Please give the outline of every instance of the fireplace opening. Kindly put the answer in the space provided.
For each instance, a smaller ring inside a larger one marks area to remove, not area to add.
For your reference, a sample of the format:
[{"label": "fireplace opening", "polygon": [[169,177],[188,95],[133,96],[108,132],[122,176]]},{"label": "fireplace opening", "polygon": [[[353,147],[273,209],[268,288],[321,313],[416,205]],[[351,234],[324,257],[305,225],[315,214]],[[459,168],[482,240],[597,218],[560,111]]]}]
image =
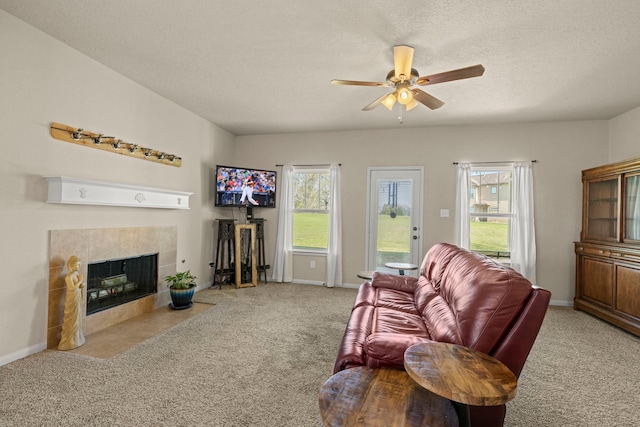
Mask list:
[{"label": "fireplace opening", "polygon": [[88,264],[87,295],[87,315],[101,311],[153,294],[157,292],[157,284],[158,272],[157,265],[158,253],[129,258],[115,259]]}]

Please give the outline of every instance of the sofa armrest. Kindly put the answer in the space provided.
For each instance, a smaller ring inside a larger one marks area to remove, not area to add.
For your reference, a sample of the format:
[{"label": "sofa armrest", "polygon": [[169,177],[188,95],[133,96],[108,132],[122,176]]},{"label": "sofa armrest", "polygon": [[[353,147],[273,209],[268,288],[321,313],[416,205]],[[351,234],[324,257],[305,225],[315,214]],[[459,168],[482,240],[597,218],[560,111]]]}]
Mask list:
[{"label": "sofa armrest", "polygon": [[409,293],[413,293],[417,286],[418,279],[411,276],[388,274],[379,272],[375,272],[372,279],[371,283],[373,287],[393,289]]}]

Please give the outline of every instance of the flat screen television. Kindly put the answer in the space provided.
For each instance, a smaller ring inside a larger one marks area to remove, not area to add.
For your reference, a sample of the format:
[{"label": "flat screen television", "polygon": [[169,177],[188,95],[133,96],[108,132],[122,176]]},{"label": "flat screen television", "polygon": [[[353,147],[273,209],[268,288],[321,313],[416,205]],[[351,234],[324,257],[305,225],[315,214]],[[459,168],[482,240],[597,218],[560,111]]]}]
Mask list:
[{"label": "flat screen television", "polygon": [[238,207],[242,206],[276,208],[276,172],[274,171],[217,165],[215,173],[216,192],[215,207]]}]

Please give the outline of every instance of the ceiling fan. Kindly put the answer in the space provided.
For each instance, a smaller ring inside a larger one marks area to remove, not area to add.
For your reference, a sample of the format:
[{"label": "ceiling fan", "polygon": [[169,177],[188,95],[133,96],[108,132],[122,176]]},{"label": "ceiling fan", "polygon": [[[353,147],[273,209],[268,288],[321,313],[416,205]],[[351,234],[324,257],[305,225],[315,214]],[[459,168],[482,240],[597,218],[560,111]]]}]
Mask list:
[{"label": "ceiling fan", "polygon": [[338,85],[372,86],[381,87],[392,87],[393,91],[381,96],[362,109],[368,112],[383,103],[390,111],[396,102],[403,104],[408,112],[420,103],[433,110],[441,107],[445,103],[440,100],[418,88],[412,87],[414,85],[424,86],[451,81],[481,76],[484,72],[484,67],[480,64],[468,67],[420,77],[418,71],[412,67],[414,48],[406,45],[398,45],[393,47],[394,57],[394,69],[387,74],[385,82],[372,82],[334,79],[330,83]]}]

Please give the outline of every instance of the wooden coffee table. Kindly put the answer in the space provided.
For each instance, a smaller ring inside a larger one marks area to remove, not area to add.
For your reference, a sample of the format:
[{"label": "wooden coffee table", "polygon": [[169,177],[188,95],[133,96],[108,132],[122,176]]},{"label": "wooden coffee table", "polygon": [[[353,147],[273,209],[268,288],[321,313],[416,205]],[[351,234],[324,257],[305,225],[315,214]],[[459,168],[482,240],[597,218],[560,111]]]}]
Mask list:
[{"label": "wooden coffee table", "polygon": [[405,426],[458,426],[458,418],[453,404],[448,400],[433,393],[418,385],[404,371],[384,368],[374,369],[363,367],[355,367],[338,372],[327,380],[321,388],[319,398],[320,413],[326,427],[343,427],[360,425],[374,427]]},{"label": "wooden coffee table", "polygon": [[457,411],[461,426],[470,424],[468,405],[481,406],[492,406],[505,404],[516,396],[517,378],[502,362],[486,354],[462,346],[445,343],[434,343],[416,344],[407,349],[404,356],[404,366],[409,376],[422,387],[453,402]]}]

